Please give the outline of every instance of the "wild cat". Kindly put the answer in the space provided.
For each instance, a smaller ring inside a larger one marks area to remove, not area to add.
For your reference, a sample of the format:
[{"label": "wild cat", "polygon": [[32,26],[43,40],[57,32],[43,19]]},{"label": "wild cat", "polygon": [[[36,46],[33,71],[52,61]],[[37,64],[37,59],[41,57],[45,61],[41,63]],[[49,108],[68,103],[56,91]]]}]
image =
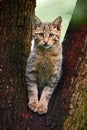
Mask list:
[{"label": "wild cat", "polygon": [[[47,112],[48,108],[48,104],[51,97],[59,80],[61,75],[62,59],[62,46],[60,42],[61,28],[62,19],[61,16],[60,16],[51,23],[46,23],[48,22],[42,23],[41,20],[37,17],[35,15],[33,22],[33,28],[32,33],[34,41],[34,45],[28,58],[26,68],[26,77],[28,93],[28,98],[29,102],[28,105],[31,110],[38,113],[39,114],[44,114]],[[39,98],[39,93],[41,93],[41,94]]]}]

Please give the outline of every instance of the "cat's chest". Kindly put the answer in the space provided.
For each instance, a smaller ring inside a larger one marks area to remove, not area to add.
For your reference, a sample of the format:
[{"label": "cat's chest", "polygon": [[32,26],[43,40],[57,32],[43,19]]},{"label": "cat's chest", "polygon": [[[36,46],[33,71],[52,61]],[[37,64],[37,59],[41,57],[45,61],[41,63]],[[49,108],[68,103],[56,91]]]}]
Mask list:
[{"label": "cat's chest", "polygon": [[54,65],[50,60],[50,59],[44,57],[44,59],[40,58],[35,66],[37,71],[38,72],[36,77],[38,82],[40,86],[46,85],[50,80],[51,75],[54,73]]},{"label": "cat's chest", "polygon": [[39,72],[51,73],[54,67],[54,63],[52,62],[50,58],[48,58],[42,57],[44,58],[39,58],[38,63],[37,61],[36,67]]},{"label": "cat's chest", "polygon": [[55,55],[52,54],[47,52],[45,52],[41,53],[43,52],[39,53],[39,52],[35,54],[35,58],[36,56],[35,60],[35,64],[34,64],[36,68],[37,71],[38,69],[39,73],[43,73],[44,75],[44,73],[49,74],[53,73],[53,72],[55,68],[58,64],[58,55],[53,56]]}]

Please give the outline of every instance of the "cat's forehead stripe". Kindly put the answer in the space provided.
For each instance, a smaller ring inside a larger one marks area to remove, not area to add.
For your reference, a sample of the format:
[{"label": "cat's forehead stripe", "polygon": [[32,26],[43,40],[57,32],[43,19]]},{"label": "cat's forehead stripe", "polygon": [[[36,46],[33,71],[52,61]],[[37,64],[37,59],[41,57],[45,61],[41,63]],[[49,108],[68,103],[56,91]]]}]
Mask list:
[{"label": "cat's forehead stripe", "polygon": [[44,30],[50,30],[50,23],[46,22],[47,23],[43,23],[43,25],[42,25]]}]

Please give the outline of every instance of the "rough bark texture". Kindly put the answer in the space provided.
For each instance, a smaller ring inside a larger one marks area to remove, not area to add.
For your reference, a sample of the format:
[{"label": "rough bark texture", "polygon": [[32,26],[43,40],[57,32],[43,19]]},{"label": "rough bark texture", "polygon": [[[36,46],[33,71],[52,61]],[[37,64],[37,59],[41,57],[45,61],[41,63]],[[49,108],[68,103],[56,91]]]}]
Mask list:
[{"label": "rough bark texture", "polygon": [[[24,104],[27,99],[25,96],[26,94],[25,75],[25,71],[26,57],[28,56],[30,48],[31,34],[31,20],[34,14],[35,4],[35,0],[0,0],[0,129],[4,130],[18,130],[21,122],[21,116],[23,109],[24,111]],[[27,102],[26,104],[25,106],[27,106]]]},{"label": "rough bark texture", "polygon": [[31,112],[27,107],[27,98],[25,81],[24,77],[24,73],[26,58],[30,49],[31,31],[31,22],[34,12],[35,5],[35,1],[30,0],[24,1],[26,0],[18,0],[20,1],[15,0],[11,1],[12,0],[5,1],[1,0],[0,3],[1,3],[0,12],[2,11],[0,18],[0,56],[0,129],[5,130],[3,129],[10,130],[87,130],[87,102],[86,104],[87,96],[87,40],[87,1],[83,0],[78,0],[75,10],[68,29],[63,43],[63,54],[64,58],[63,63],[63,73],[59,84],[57,88],[54,93],[49,105],[49,110],[46,115],[40,116],[35,113]]}]

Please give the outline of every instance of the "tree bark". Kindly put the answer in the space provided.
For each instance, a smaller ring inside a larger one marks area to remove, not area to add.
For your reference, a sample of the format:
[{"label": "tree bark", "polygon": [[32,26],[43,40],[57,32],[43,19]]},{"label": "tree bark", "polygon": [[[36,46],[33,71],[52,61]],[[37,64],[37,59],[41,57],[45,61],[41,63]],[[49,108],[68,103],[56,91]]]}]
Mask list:
[{"label": "tree bark", "polygon": [[2,11],[0,19],[1,20],[0,25],[0,37],[1,41],[0,46],[0,128],[8,130],[46,130],[87,130],[87,102],[86,104],[87,97],[87,93],[86,95],[87,89],[87,1],[83,0],[78,0],[76,7],[74,12],[63,43],[63,71],[61,79],[59,84],[54,93],[49,105],[49,109],[47,115],[40,116],[33,112],[28,109],[27,104],[26,88],[25,79],[25,69],[26,59],[28,55],[30,49],[31,33],[31,21],[34,15],[35,1],[29,0],[26,1],[24,0],[17,1],[17,0],[10,1],[12,0],[4,1],[0,1],[1,5],[0,10]]},{"label": "tree bark", "polygon": [[[25,69],[26,59],[29,53],[30,48],[31,36],[31,31],[32,27],[31,26],[32,22],[32,18],[34,14],[35,4],[35,0],[0,0],[0,129],[11,130],[18,130],[19,128],[21,114],[24,109],[24,103],[26,102],[27,98],[25,96],[26,92],[25,77]],[[22,126],[21,130],[23,128]]]}]

